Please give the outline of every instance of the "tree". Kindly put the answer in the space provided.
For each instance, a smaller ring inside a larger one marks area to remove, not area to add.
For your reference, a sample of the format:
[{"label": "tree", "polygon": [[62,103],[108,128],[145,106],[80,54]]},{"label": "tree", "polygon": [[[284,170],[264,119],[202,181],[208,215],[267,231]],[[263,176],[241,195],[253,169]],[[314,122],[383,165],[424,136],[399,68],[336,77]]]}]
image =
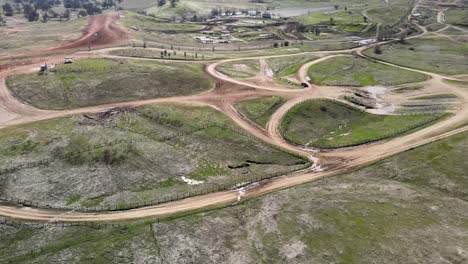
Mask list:
[{"label": "tree", "polygon": [[102,10],[98,7],[94,5],[95,4],[89,2],[89,3],[84,4],[83,7],[89,15],[99,14],[102,13]]},{"label": "tree", "polygon": [[39,14],[35,8],[33,11],[28,14],[25,14],[25,16],[28,20],[29,22],[38,21],[39,19]]},{"label": "tree", "polygon": [[114,6],[115,6],[115,4],[114,0],[104,0],[102,3],[102,8],[104,9],[108,9]]},{"label": "tree", "polygon": [[177,5],[179,1],[180,0],[170,0],[170,2],[171,8],[175,8]]},{"label": "tree", "polygon": [[214,17],[218,16],[219,14],[219,9],[217,8],[213,8],[211,11],[211,16]]},{"label": "tree", "polygon": [[36,21],[39,19],[39,14],[35,8],[32,5],[28,4],[24,4],[23,7],[24,13],[24,17],[28,19],[29,22]]},{"label": "tree", "polygon": [[47,12],[45,12],[42,16],[42,22],[46,23],[47,21],[48,23],[49,17],[49,16]]},{"label": "tree", "polygon": [[80,10],[77,15],[79,17],[84,17],[88,16],[88,13],[84,10]]},{"label": "tree", "polygon": [[334,5],[334,9],[337,10],[339,9],[339,5]]},{"label": "tree", "polygon": [[3,12],[5,16],[13,16],[14,14],[13,8],[12,8],[11,4],[7,3],[3,5],[2,6]]},{"label": "tree", "polygon": [[70,19],[70,13],[71,13],[69,9],[66,9],[65,11],[60,17],[65,19],[68,20]]},{"label": "tree", "polygon": [[367,22],[367,17],[365,16],[363,16],[363,20],[366,24]]},{"label": "tree", "polygon": [[335,25],[335,22],[333,17],[330,17],[329,21],[331,26]]},{"label": "tree", "polygon": [[165,5],[166,4],[166,0],[158,0],[158,6],[160,6],[160,7]]},{"label": "tree", "polygon": [[59,16],[59,14],[53,10],[50,10],[49,12],[51,17],[54,18],[60,17]]},{"label": "tree", "polygon": [[34,10],[33,6],[29,4],[24,4],[23,7],[23,11],[26,17],[27,13],[28,14],[32,13]]},{"label": "tree", "polygon": [[400,35],[399,42],[402,44],[406,44],[406,33],[405,35],[404,33]]},{"label": "tree", "polygon": [[381,51],[380,45],[376,45],[375,47],[374,45],[374,53],[377,54],[382,54],[382,49]]}]

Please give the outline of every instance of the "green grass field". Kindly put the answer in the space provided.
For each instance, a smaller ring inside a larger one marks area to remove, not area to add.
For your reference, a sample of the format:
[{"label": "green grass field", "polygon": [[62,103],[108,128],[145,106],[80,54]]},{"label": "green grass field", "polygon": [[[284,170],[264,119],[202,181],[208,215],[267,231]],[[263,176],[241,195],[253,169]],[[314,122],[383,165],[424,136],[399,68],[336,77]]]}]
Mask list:
[{"label": "green grass field", "polygon": [[236,104],[236,108],[247,117],[251,120],[263,127],[265,127],[269,120],[272,114],[285,102],[282,98],[278,97],[268,97],[266,98],[261,98],[245,101],[240,102]]},{"label": "green grass field", "polygon": [[128,12],[122,20],[125,26],[128,28],[136,27],[140,30],[147,31],[174,31],[172,32],[185,31],[183,32],[195,31],[203,29],[204,27],[203,25],[183,23],[169,23],[159,19],[147,16],[145,16],[130,12]]},{"label": "green grass field", "polygon": [[[212,186],[227,185],[231,186],[261,176],[281,172],[285,173],[310,166],[305,159],[276,149],[242,133],[234,123],[221,113],[208,107],[200,107],[166,104],[145,106],[134,109],[114,109],[104,113],[69,117],[34,123],[0,130],[0,175],[3,180],[2,195],[48,204],[52,207],[58,206],[87,207],[102,206],[106,208],[124,208],[130,204],[164,198],[173,195],[205,190]],[[199,184],[193,186],[184,182],[182,176],[192,180],[203,181]]]},{"label": "green grass field", "polygon": [[[411,10],[412,6],[407,3],[403,4],[394,4],[383,7],[374,8],[367,11],[368,16],[370,16],[372,20],[376,21],[378,23],[385,25],[393,25],[397,24],[409,14]],[[406,0],[403,2],[411,2]]]},{"label": "green grass field", "polygon": [[247,78],[254,77],[258,74],[259,74],[260,69],[260,65],[258,60],[238,60],[240,61],[235,61],[224,63],[218,66],[217,69],[221,73],[234,78]]},{"label": "green grass field", "polygon": [[459,10],[449,10],[445,11],[445,22],[449,24],[453,24],[463,26],[468,26],[468,10],[463,10],[457,9]]},{"label": "green grass field", "polygon": [[364,20],[363,16],[360,12],[354,11],[347,11],[341,10],[343,11],[322,12],[318,12],[298,17],[297,20],[303,24],[308,25],[313,25],[318,24],[330,26],[334,27],[337,31],[350,32],[358,32],[365,28],[367,24]]},{"label": "green grass field", "polygon": [[457,74],[468,73],[468,62],[464,55],[468,54],[468,44],[457,43],[446,39],[432,39],[416,39],[408,40],[407,44],[395,43],[388,44],[381,47],[382,54],[376,54],[370,49],[363,52],[367,55],[377,59],[387,61],[395,64],[409,67],[427,71],[445,74]]},{"label": "green grass field", "polygon": [[[418,148],[405,152],[363,169],[335,177],[290,188],[247,201],[239,205],[211,211],[184,215],[161,221],[131,222],[124,226],[98,229],[89,227],[61,227],[35,228],[24,225],[20,226],[1,225],[0,258],[13,263],[40,263],[55,259],[59,261],[73,259],[82,263],[149,262],[155,259],[163,259],[170,263],[230,263],[233,258],[238,258],[237,250],[241,250],[243,263],[277,262],[322,263],[324,258],[333,263],[438,263],[441,257],[463,263],[464,255],[460,253],[468,242],[466,237],[467,185],[467,164],[464,159],[468,148],[468,134],[464,133]],[[224,254],[213,254],[213,252],[228,252]]]},{"label": "green grass field", "polygon": [[151,7],[157,4],[154,0],[136,0],[138,1],[132,0],[123,0],[120,6],[126,10],[137,11],[143,10]]},{"label": "green grass field", "polygon": [[317,59],[317,57],[312,55],[293,55],[293,56],[274,58],[267,59],[267,63],[277,77],[284,77],[296,74],[300,67],[306,63]]},{"label": "green grass field", "polygon": [[[13,18],[22,22],[17,25],[15,25],[13,30],[9,30],[5,27],[0,27],[0,52],[0,56],[7,55],[13,55],[22,52],[27,52],[54,46],[79,38],[81,35],[81,30],[87,23],[87,18],[74,19],[67,21],[50,21],[47,23],[39,22],[28,22],[22,17],[17,16]],[[7,26],[11,26],[19,22],[10,22],[9,18],[7,18]]]},{"label": "green grass field", "polygon": [[302,146],[322,148],[332,148],[352,146],[383,139],[390,138],[425,125],[445,115],[440,114],[396,115],[375,115],[366,113],[341,103],[319,100],[311,100],[294,106],[285,116],[281,124],[281,129],[284,137],[291,142]]},{"label": "green grass field", "polygon": [[366,86],[381,85],[388,86],[414,82],[420,82],[426,80],[426,76],[423,74],[397,68],[370,61],[362,58],[347,56],[341,56],[339,57],[335,57],[311,66],[308,71],[309,75],[313,81],[319,84],[324,85],[357,86]]},{"label": "green grass field", "polygon": [[185,64],[172,64],[153,62],[146,62],[127,60],[86,59],[70,64],[59,65],[49,70],[44,74],[35,73],[31,74],[14,75],[7,77],[7,85],[14,95],[21,101],[42,109],[68,109],[117,102],[121,102],[192,94],[212,88],[212,81],[205,75],[201,65]]}]

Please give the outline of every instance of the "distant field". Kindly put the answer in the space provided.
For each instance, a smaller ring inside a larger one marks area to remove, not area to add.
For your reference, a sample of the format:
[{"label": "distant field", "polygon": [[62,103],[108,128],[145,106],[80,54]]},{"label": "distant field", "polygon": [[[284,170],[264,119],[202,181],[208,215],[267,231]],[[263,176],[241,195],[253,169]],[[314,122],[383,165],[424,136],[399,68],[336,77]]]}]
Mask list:
[{"label": "distant field", "polygon": [[236,108],[250,119],[262,127],[266,127],[266,125],[270,119],[271,115],[285,102],[282,98],[278,97],[268,97],[266,98],[261,98],[245,101],[240,102],[236,104]]},{"label": "distant field", "polygon": [[430,114],[408,115],[399,116],[395,115],[383,116],[385,115],[375,115],[366,113],[341,103],[318,100],[310,100],[295,106],[286,114],[281,124],[281,130],[286,139],[296,144],[309,147],[330,148],[352,146],[383,139],[393,137],[404,132],[411,130],[429,123],[443,116],[443,114]]},{"label": "distant field", "polygon": [[182,64],[172,64],[153,62],[143,62],[119,60],[93,59],[88,59],[69,64],[58,65],[49,70],[44,75],[36,73],[30,74],[14,75],[7,77],[7,85],[14,95],[20,100],[41,109],[68,109],[117,102],[121,102],[192,94],[212,88],[212,81],[204,74],[202,65]]},{"label": "distant field", "polygon": [[339,31],[352,32],[356,32],[361,30],[365,28],[367,23],[365,23],[363,15],[356,11],[345,11],[340,11],[319,12],[313,13],[299,17],[297,20],[306,25],[311,24],[320,24],[324,25],[333,26]]},{"label": "distant field", "polygon": [[452,24],[464,26],[468,26],[468,10],[466,9],[464,10],[448,10],[444,12],[445,16],[445,22],[449,24]]},{"label": "distant field", "polygon": [[182,31],[194,31],[199,30],[204,28],[204,25],[181,23],[169,23],[158,19],[129,12],[125,16],[122,21],[128,28],[136,27],[140,30],[147,31],[175,31],[173,32]]},{"label": "distant field", "polygon": [[[408,16],[411,10],[412,6],[408,4],[393,4],[383,7],[374,8],[367,11],[368,16],[370,16],[372,20],[384,25],[394,25],[407,16]],[[410,2],[409,0],[405,2]]]},{"label": "distant field", "polygon": [[341,56],[326,60],[317,64],[311,66],[308,73],[312,80],[317,83],[323,85],[361,86],[383,85],[385,86],[396,85],[405,83],[418,82],[426,80],[426,75],[385,65],[367,60],[362,58],[349,56]]},{"label": "distant field", "polygon": [[[52,225],[46,228],[34,228],[26,225],[16,226],[0,224],[2,232],[0,258],[15,263],[39,263],[54,259],[60,262],[73,259],[88,263],[96,262],[117,263],[122,261],[151,263],[154,259],[163,259],[169,263],[231,263],[233,259],[241,259],[243,263],[277,263],[322,263],[324,258],[334,263],[438,263],[442,259],[452,259],[462,264],[464,257],[463,250],[468,242],[466,228],[468,178],[467,177],[468,163],[464,162],[468,147],[468,133],[463,133],[402,153],[366,168],[335,177],[286,189],[222,209],[184,215],[156,222],[149,219],[144,222],[130,222],[126,226],[99,229],[88,227],[64,227]],[[226,252],[226,254],[213,254],[213,252]],[[243,250],[240,257],[237,249]]]},{"label": "distant field", "polygon": [[437,39],[432,38],[430,39],[412,39],[407,41],[407,44],[395,43],[388,44],[381,47],[382,53],[379,55],[374,53],[372,49],[366,50],[365,54],[369,56],[396,64],[409,67],[427,71],[445,74],[457,74],[468,73],[468,61],[466,58],[466,54],[468,54],[468,44],[457,43],[443,38]]},{"label": "distant field", "polygon": [[209,14],[212,8],[217,8],[222,10],[231,9],[239,10],[246,9],[265,11],[272,8],[277,8],[279,11],[269,10],[274,13],[278,13],[283,16],[295,16],[310,12],[314,12],[315,8],[324,8],[331,9],[336,3],[342,9],[346,6],[350,8],[361,8],[367,6],[378,6],[381,2],[377,0],[364,1],[362,0],[348,0],[344,1],[338,0],[334,0],[325,2],[321,1],[295,0],[275,0],[260,2],[256,3],[248,0],[241,0],[237,1],[233,0],[225,0],[221,1],[217,0],[181,0],[176,8],[170,8],[168,4],[160,8],[156,5],[147,9],[147,11],[161,17],[181,16],[183,13],[187,18],[194,14],[203,16]]},{"label": "distant field", "polygon": [[16,16],[13,18],[6,18],[7,22],[7,27],[0,27],[0,56],[18,54],[16,53],[31,51],[60,44],[77,38],[81,36],[81,30],[87,23],[87,18],[74,19],[67,21],[60,22],[56,21],[50,21],[46,24],[42,22],[28,22],[22,17]]},{"label": "distant field", "polygon": [[[44,206],[48,204],[54,207],[88,207],[101,206],[105,208],[124,208],[130,204],[151,201],[202,190],[206,190],[210,187],[226,184],[230,186],[260,176],[281,172],[285,173],[306,167],[308,163],[305,159],[279,150],[241,133],[231,120],[219,112],[208,107],[196,107],[167,104],[146,106],[133,109],[116,109],[103,113],[57,119],[0,130],[0,178],[2,182],[1,194],[14,198],[37,202]],[[183,180],[183,176],[190,180],[199,181],[197,185],[190,185]]]},{"label": "distant field", "polygon": [[153,0],[123,0],[120,6],[127,10],[132,10],[137,11],[146,9],[151,7],[158,4],[157,3],[157,2]]},{"label": "distant field", "polygon": [[241,61],[236,61],[224,63],[218,66],[217,69],[221,73],[231,77],[238,78],[245,78],[254,77],[258,74],[259,74],[260,69],[260,65],[258,61],[259,60],[239,60]]}]

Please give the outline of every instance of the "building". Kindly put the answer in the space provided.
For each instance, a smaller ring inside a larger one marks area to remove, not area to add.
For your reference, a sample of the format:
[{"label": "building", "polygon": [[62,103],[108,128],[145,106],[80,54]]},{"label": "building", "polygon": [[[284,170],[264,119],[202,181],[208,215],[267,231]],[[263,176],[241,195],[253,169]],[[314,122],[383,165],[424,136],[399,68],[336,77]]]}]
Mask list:
[{"label": "building", "polygon": [[231,43],[230,36],[228,35],[223,35],[219,37],[209,37],[203,36],[195,37],[196,40],[204,44],[210,44],[227,43]]},{"label": "building", "polygon": [[262,15],[262,18],[265,19],[272,19],[273,17],[273,15],[272,14],[268,12],[264,12]]},{"label": "building", "polygon": [[253,10],[249,10],[248,13],[249,16],[257,16],[257,11]]},{"label": "building", "polygon": [[362,39],[364,40],[353,41],[353,43],[355,43],[359,45],[360,46],[368,45],[376,42],[376,40],[374,39]]}]

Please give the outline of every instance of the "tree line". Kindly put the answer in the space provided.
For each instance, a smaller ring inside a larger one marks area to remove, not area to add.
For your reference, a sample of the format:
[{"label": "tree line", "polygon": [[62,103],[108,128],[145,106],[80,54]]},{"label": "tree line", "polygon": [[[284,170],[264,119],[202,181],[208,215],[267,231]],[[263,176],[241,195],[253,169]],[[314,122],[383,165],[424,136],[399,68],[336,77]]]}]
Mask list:
[{"label": "tree line", "polygon": [[[169,1],[171,8],[175,8],[177,5],[179,1],[180,0],[169,0]],[[158,0],[157,3],[159,7],[161,7],[167,4],[168,1],[164,0]]]},{"label": "tree line", "polygon": [[[3,11],[3,16],[13,16],[16,14],[23,14],[26,19],[31,22],[40,20],[43,22],[47,22],[51,18],[60,20],[64,19],[66,20],[70,19],[71,11],[77,11],[77,17],[84,17],[90,15],[100,14],[104,10],[114,7],[121,3],[124,0],[104,0],[98,1],[92,0],[16,0],[8,2],[1,6]],[[60,6],[65,7],[65,12],[59,13],[52,8]],[[0,16],[0,25],[5,24],[5,20]]]}]

